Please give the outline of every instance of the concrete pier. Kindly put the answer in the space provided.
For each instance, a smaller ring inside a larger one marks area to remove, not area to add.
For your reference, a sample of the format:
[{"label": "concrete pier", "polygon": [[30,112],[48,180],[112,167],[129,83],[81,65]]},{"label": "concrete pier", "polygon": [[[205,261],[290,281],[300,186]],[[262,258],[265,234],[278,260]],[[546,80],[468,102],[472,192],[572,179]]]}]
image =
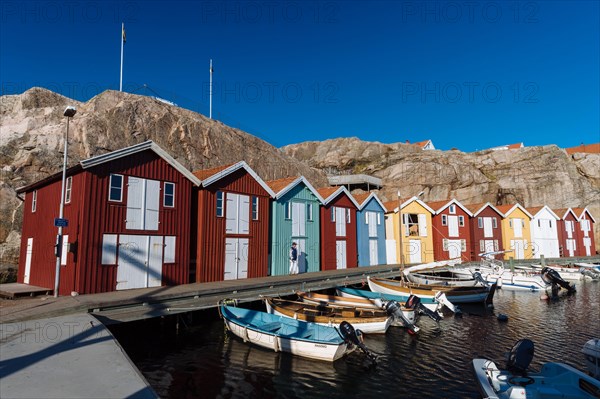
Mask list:
[{"label": "concrete pier", "polygon": [[137,369],[107,328],[90,315],[85,314],[58,317],[13,323],[0,324],[0,397],[4,399],[16,398],[157,398],[156,394]]}]

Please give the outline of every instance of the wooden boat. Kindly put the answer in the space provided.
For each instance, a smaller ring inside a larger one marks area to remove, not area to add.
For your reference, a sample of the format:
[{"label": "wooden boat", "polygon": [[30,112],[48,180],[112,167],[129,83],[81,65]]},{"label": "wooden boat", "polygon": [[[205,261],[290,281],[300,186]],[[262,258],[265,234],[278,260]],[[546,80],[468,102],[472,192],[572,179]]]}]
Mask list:
[{"label": "wooden boat", "polygon": [[427,285],[416,285],[398,280],[379,278],[372,278],[367,276],[369,287],[372,291],[395,295],[401,294],[408,295],[413,294],[421,298],[434,298],[441,293],[445,294],[445,298],[450,302],[450,307],[445,303],[443,304],[452,309],[453,304],[462,303],[468,303],[485,302],[490,294],[493,294],[495,290],[489,287],[455,287]]},{"label": "wooden boat", "polygon": [[219,309],[227,329],[243,340],[277,352],[287,352],[297,356],[326,361],[334,361],[355,350],[356,346],[346,339],[334,328],[253,310],[222,305]]},{"label": "wooden boat", "polygon": [[561,363],[545,363],[539,372],[526,372],[533,357],[533,342],[526,339],[517,342],[509,354],[506,369],[502,371],[492,360],[484,359],[474,359],[472,362],[475,378],[482,397],[491,399],[534,398],[572,398],[591,399],[600,397],[600,381],[568,365]]},{"label": "wooden boat", "polygon": [[[378,300],[387,301],[394,300],[400,303],[406,302],[410,296],[410,294],[399,293],[395,294],[390,294],[347,287],[337,287],[336,291],[339,296],[347,298],[363,298],[373,300]],[[434,298],[428,297],[420,298],[422,304],[430,310],[436,312],[441,309],[443,305]]]},{"label": "wooden boat", "polygon": [[[334,295],[329,295],[312,292],[297,292],[298,297],[302,302],[321,306],[333,306],[350,307],[366,309],[375,309],[379,310],[384,309],[387,301],[384,301],[380,299],[374,299],[351,297],[346,297]],[[410,323],[414,325],[418,318],[418,313],[414,307],[406,307],[406,302],[400,305],[400,309],[404,318]],[[405,322],[401,320],[394,320],[391,325],[398,326],[406,326]]]},{"label": "wooden boat", "polygon": [[307,303],[276,298],[265,298],[267,312],[276,315],[332,327],[339,327],[342,321],[346,321],[352,324],[356,328],[366,334],[381,333],[385,333],[392,322],[392,318],[383,309],[369,308],[361,308],[345,306],[319,305],[315,305]]},{"label": "wooden boat", "polygon": [[487,284],[482,278],[477,278],[471,273],[464,274],[460,268],[460,272],[455,272],[454,266],[461,260],[453,260],[451,261],[442,261],[429,263],[408,267],[403,270],[402,274],[407,281],[421,285],[442,285],[463,287],[478,286],[483,286]]}]

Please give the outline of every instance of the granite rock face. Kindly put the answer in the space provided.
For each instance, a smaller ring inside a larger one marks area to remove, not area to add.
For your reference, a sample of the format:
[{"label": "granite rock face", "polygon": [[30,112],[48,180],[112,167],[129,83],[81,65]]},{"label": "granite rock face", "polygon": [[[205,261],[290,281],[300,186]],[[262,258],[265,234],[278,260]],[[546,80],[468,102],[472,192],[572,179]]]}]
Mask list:
[{"label": "granite rock face", "polygon": [[[401,143],[387,144],[362,141],[356,138],[342,138],[316,142],[307,142],[286,146],[282,150],[302,162],[331,174],[347,174],[364,173],[381,178],[384,186],[380,193],[384,200],[395,200],[399,189],[403,198],[423,192],[424,201],[434,201],[455,198],[466,204],[484,202],[500,205],[518,202],[527,207],[547,205],[551,208],[588,207],[598,222],[595,229],[596,237],[600,237],[600,155],[584,153],[569,155],[563,150],[554,145],[497,151],[488,150],[472,153],[464,153],[456,150],[446,151],[433,150],[425,151],[415,145]],[[596,239],[596,249],[600,250],[600,240]]]},{"label": "granite rock face", "polygon": [[189,170],[204,169],[245,160],[264,180],[303,175],[317,187],[326,185],[327,181],[322,172],[296,160],[270,144],[238,129],[232,128],[194,112],[164,103],[154,98],[113,91],[106,91],[84,103],[78,102],[41,88],[33,88],[19,95],[0,96],[0,169],[0,264],[15,265],[18,261],[22,215],[22,201],[15,195],[16,188],[32,183],[62,170],[64,139],[66,120],[62,113],[68,104],[77,107],[77,113],[70,123],[69,134],[68,165],[72,166],[81,160],[152,139]]}]

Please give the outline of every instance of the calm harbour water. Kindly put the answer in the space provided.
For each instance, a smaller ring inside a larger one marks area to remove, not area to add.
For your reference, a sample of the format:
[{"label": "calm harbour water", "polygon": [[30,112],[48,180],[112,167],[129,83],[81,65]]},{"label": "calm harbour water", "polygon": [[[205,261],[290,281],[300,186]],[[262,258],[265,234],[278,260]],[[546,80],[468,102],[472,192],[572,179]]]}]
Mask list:
[{"label": "calm harbour water", "polygon": [[[456,317],[447,312],[439,325],[423,316],[419,323],[421,330],[418,336],[410,336],[403,328],[391,327],[385,335],[370,335],[365,337],[365,344],[380,355],[377,367],[370,367],[362,354],[356,352],[332,364],[304,359],[245,344],[238,338],[226,333],[215,309],[196,313],[180,319],[178,334],[175,328],[176,318],[139,322],[116,326],[112,330],[134,362],[158,394],[165,398],[350,398],[358,397],[397,398],[479,398],[471,367],[473,357],[492,358],[504,366],[504,355],[518,339],[529,338],[535,342],[535,354],[531,368],[537,371],[546,360],[564,362],[584,370],[581,348],[591,337],[600,337],[600,282],[579,282],[576,295],[549,302],[540,299],[540,293],[497,290],[493,310],[486,310],[483,305],[462,305],[463,317]],[[499,312],[509,316],[508,322],[500,322],[495,318]]]}]

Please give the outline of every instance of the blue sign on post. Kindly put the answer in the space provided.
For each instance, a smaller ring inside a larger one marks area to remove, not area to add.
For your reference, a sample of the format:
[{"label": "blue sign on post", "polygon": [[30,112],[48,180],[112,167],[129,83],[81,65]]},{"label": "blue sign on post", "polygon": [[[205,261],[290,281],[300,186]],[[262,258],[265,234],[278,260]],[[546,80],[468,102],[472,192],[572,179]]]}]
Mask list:
[{"label": "blue sign on post", "polygon": [[54,226],[57,227],[67,227],[68,225],[68,220],[63,218],[55,218],[54,221]]}]

